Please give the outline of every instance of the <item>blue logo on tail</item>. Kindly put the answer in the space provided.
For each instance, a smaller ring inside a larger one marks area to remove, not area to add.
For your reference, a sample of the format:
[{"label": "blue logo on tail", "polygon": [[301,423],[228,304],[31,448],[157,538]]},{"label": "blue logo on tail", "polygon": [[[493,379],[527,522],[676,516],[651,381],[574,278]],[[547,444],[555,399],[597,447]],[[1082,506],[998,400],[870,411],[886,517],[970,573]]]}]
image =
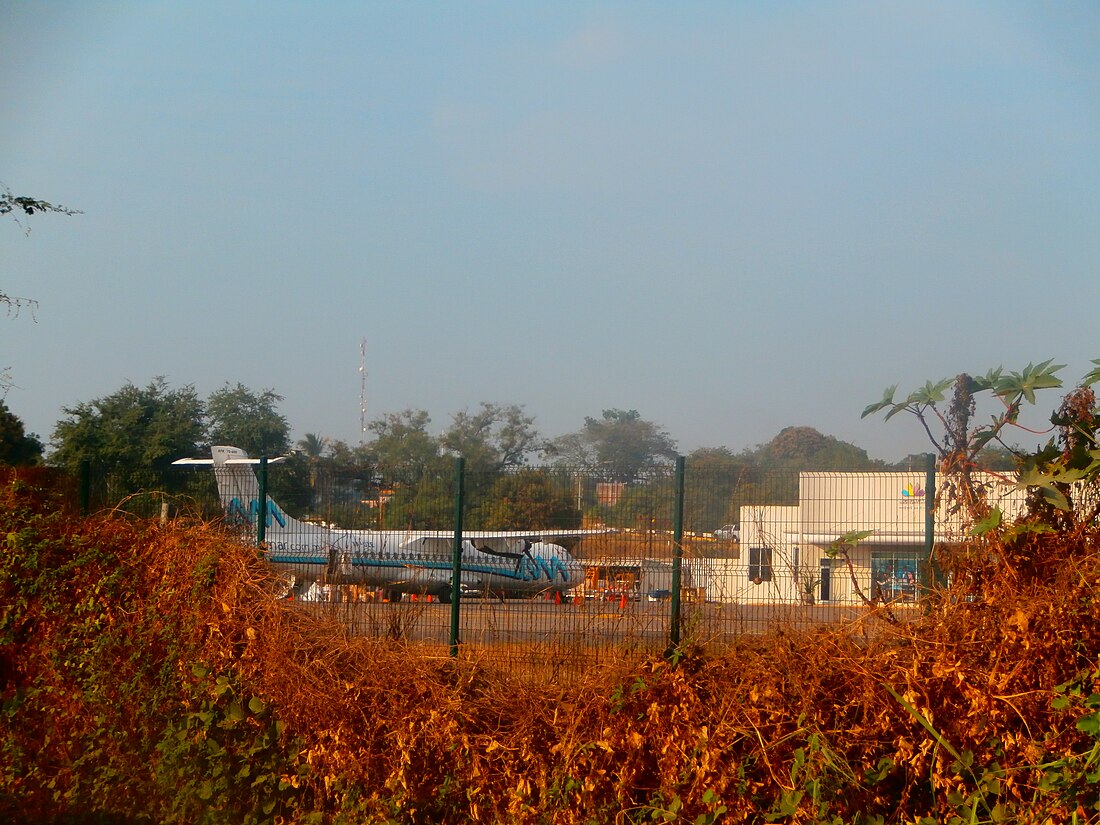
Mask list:
[{"label": "blue logo on tail", "polygon": [[[227,507],[227,521],[232,524],[246,524],[251,525],[257,522],[259,510],[259,499],[251,499],[247,507],[235,496],[230,501]],[[267,503],[266,527],[271,527],[275,521],[284,529],[287,524],[287,517],[270,498]]]}]

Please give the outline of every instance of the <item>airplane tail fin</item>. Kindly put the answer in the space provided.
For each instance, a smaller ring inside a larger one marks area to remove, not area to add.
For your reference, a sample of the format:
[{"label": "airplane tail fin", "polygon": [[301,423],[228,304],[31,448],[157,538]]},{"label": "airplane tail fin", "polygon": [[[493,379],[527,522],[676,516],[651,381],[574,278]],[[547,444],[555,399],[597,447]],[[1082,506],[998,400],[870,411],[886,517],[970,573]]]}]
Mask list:
[{"label": "airplane tail fin", "polygon": [[258,507],[259,483],[252,466],[259,465],[259,460],[250,459],[245,451],[239,448],[230,446],[213,446],[211,450],[213,463],[213,467],[223,511],[229,518],[239,520],[242,516],[254,523],[255,512]]},{"label": "airplane tail fin", "polygon": [[[231,446],[211,446],[211,459],[182,459],[174,464],[213,465],[220,501],[227,520],[231,523],[255,525],[259,510],[259,482],[253,468],[260,463],[259,459],[250,458],[244,450]],[[291,517],[269,497],[267,504],[268,530],[284,530],[302,533],[317,529],[315,525],[306,525]],[[283,457],[268,459],[269,464],[281,462]]]}]

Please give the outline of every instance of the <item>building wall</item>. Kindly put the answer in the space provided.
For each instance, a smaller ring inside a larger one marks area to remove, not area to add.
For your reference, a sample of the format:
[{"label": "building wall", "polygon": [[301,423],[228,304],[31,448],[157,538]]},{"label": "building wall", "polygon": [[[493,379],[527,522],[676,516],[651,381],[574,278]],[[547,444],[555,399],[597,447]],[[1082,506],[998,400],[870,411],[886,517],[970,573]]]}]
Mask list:
[{"label": "building wall", "polygon": [[[696,560],[695,575],[711,601],[729,602],[861,604],[860,590],[866,598],[903,602],[915,600],[924,570],[926,511],[933,506],[923,472],[854,473],[810,472],[800,473],[798,506],[753,505],[740,508],[741,551],[739,560]],[[1009,519],[1020,513],[1026,495],[1000,477],[979,473],[975,479],[990,486],[990,502],[999,505]],[[936,541],[958,541],[968,534],[962,513],[949,514],[942,500],[934,515]],[[847,547],[850,569],[841,554],[830,557],[829,546],[846,533],[870,530],[873,534]],[[762,575],[761,553],[770,555],[770,575]],[[937,477],[937,489],[942,489],[942,481]]]}]

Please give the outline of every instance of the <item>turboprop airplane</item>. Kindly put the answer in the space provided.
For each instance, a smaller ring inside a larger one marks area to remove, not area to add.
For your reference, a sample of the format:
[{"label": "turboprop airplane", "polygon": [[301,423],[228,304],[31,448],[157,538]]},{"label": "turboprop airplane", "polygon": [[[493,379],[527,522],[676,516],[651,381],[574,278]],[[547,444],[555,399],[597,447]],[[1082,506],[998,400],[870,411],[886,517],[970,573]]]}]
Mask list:
[{"label": "turboprop airplane", "polygon": [[[390,592],[390,599],[404,592],[432,595],[445,602],[451,597],[453,532],[346,530],[298,521],[269,497],[265,530],[265,559],[275,570],[291,575],[306,587],[319,579],[332,583],[357,584]],[[463,532],[460,586],[467,591],[478,591],[503,596],[526,596],[567,591],[584,581],[583,568],[566,549],[550,540],[604,533],[608,530]],[[212,458],[177,460],[176,465],[212,465],[227,522],[250,529],[255,536],[259,508],[259,482],[252,468],[261,462],[233,446],[212,446]],[[267,463],[277,463],[285,458],[273,458]]]}]

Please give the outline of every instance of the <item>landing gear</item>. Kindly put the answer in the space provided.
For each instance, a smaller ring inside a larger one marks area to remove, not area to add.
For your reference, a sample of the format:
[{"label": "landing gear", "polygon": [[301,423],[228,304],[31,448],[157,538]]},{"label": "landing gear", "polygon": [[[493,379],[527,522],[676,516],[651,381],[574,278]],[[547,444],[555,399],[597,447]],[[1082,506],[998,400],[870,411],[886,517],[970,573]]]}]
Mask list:
[{"label": "landing gear", "polygon": [[287,597],[291,600],[303,600],[303,598],[313,585],[314,581],[303,579],[296,579],[294,583],[289,590]]}]

